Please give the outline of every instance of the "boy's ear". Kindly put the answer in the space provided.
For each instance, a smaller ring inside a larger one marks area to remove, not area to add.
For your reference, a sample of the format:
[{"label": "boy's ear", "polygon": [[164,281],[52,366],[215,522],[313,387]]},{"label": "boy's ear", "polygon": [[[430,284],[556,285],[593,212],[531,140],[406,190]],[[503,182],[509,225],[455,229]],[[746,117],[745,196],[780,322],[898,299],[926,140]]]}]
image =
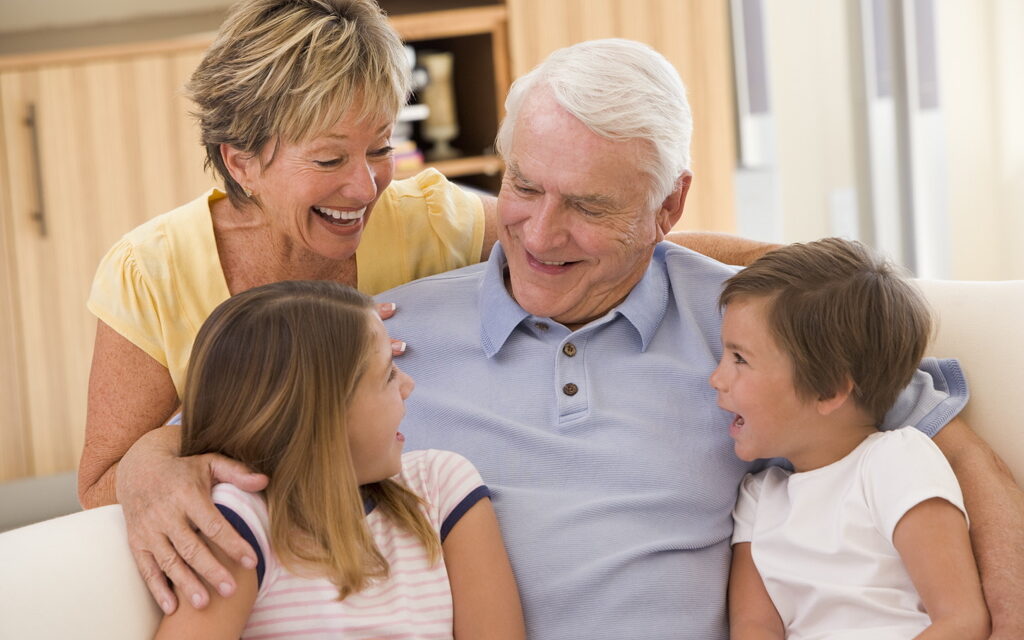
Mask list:
[{"label": "boy's ear", "polygon": [[827,398],[821,396],[816,402],[816,407],[819,415],[826,416],[831,414],[845,404],[852,394],[854,386],[852,379],[846,377],[842,385],[832,396]]}]

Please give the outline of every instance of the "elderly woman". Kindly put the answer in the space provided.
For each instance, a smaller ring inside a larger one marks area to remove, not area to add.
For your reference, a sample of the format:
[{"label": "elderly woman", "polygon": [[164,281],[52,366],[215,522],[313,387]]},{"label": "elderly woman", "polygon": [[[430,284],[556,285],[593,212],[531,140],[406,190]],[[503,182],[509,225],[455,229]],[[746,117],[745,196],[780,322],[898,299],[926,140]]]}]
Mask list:
[{"label": "elderly woman", "polygon": [[[214,190],[131,231],[112,248],[99,267],[88,307],[99,319],[90,381],[85,445],[79,471],[79,495],[86,508],[119,501],[124,507],[133,552],[150,590],[166,612],[177,607],[164,573],[200,608],[207,602],[207,592],[188,564],[225,595],[235,585],[196,533],[197,529],[237,561],[254,560],[251,548],[232,532],[208,498],[211,483],[227,480],[247,490],[261,490],[266,479],[219,455],[177,458],[178,428],[159,429],[177,409],[192,341],[209,312],[230,295],[277,280],[334,280],[373,294],[417,278],[474,263],[487,256],[494,241],[493,201],[465,193],[431,170],[395,184],[389,139],[394,121],[409,89],[400,41],[373,0],[245,0],[234,7],[189,83],[210,165],[224,183],[224,191]],[[695,234],[686,243],[713,250],[719,238]]]}]

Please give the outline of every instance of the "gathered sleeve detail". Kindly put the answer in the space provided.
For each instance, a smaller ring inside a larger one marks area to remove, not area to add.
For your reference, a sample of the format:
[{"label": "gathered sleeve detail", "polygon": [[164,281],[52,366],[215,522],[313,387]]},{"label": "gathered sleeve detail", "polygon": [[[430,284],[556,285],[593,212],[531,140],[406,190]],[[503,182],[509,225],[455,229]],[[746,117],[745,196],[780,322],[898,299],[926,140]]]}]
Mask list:
[{"label": "gathered sleeve detail", "polygon": [[434,169],[428,169],[411,178],[393,182],[381,196],[369,217],[367,227],[357,251],[359,290],[372,295],[416,279],[478,263],[482,252],[485,221],[482,202],[477,195],[459,188]]},{"label": "gathered sleeve detail", "polygon": [[167,342],[163,339],[164,333],[159,311],[160,304],[151,282],[136,257],[133,244],[125,237],[113,245],[101,261],[96,273],[86,307],[99,319],[164,366],[168,367],[168,358],[163,346]]}]

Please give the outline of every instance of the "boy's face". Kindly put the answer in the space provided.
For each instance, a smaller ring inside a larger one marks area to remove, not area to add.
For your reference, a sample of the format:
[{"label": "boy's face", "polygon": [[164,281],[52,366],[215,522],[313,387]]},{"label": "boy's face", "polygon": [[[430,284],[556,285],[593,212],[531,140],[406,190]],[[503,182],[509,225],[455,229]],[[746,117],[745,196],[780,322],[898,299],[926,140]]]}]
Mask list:
[{"label": "boy's face", "polygon": [[718,393],[718,406],[736,415],[729,428],[737,457],[748,461],[761,458],[782,457],[792,460],[799,459],[815,440],[817,410],[814,401],[799,396],[794,386],[791,359],[780,347],[770,332],[767,322],[768,298],[758,297],[732,301],[725,309],[722,328],[723,357],[709,380]]}]

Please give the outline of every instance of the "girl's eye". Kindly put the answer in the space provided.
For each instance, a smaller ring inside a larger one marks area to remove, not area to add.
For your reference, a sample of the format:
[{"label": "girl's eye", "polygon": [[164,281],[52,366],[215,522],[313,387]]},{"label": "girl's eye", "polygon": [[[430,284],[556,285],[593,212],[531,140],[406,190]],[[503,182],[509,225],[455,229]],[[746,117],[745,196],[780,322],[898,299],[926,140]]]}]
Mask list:
[{"label": "girl's eye", "polygon": [[393,364],[388,375],[387,382],[392,382],[397,376],[397,367]]},{"label": "girl's eye", "polygon": [[746,361],[740,354],[733,352],[734,363],[739,364],[746,364]]}]

